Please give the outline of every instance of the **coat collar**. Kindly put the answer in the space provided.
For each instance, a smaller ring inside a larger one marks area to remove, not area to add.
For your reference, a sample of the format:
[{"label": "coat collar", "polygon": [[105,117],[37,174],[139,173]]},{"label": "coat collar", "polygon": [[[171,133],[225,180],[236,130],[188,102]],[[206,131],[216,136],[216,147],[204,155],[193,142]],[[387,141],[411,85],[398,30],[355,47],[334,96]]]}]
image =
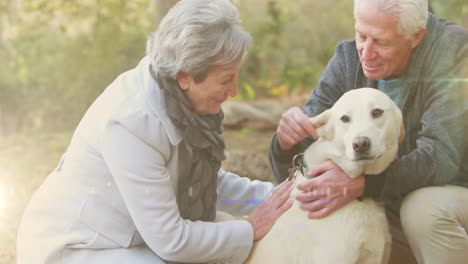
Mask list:
[{"label": "coat collar", "polygon": [[136,69],[138,78],[139,85],[144,88],[145,98],[146,101],[149,105],[152,111],[160,121],[166,132],[172,145],[177,145],[181,142],[182,138],[182,134],[180,130],[173,124],[167,113],[166,105],[164,96],[156,81],[152,77],[149,70],[150,61],[148,57],[144,57],[139,63]]}]

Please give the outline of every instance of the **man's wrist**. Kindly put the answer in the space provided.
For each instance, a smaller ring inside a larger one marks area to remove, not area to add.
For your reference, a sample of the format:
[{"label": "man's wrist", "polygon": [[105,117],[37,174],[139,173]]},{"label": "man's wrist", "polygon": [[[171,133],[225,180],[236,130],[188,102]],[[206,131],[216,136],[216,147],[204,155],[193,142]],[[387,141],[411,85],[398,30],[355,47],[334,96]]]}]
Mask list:
[{"label": "man's wrist", "polygon": [[293,151],[290,151],[295,148],[293,147],[292,149],[288,150],[284,150],[282,149],[278,139],[277,136],[276,132],[273,136],[272,140],[271,149],[271,153],[276,157],[278,161],[283,162],[290,163],[292,158],[295,154]]},{"label": "man's wrist", "polygon": [[365,192],[366,181],[366,177],[363,175],[359,177],[360,184],[362,185],[362,188],[359,189],[359,192],[357,197],[363,197]]},{"label": "man's wrist", "polygon": [[381,196],[385,184],[385,180],[386,176],[383,174],[379,175],[364,175],[365,181],[365,185],[364,190],[363,197],[370,197],[376,199],[377,199]]}]

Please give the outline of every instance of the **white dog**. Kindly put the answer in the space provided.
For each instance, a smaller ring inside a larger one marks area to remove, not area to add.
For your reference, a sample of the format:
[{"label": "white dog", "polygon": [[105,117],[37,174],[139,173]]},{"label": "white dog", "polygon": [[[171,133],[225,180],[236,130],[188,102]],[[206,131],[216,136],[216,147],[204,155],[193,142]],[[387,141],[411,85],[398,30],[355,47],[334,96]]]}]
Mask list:
[{"label": "white dog", "polygon": [[[255,243],[246,263],[293,264],[343,264],[347,263],[370,264],[387,263],[391,248],[391,240],[384,208],[371,199],[365,199],[361,201],[355,200],[325,218],[312,220],[307,218],[307,212],[300,209],[298,201],[277,221],[270,232],[261,240]],[[311,119],[320,137],[304,153],[305,164],[310,168],[320,161],[331,160],[341,167],[351,178],[364,174],[380,174],[397,156],[398,143],[404,138],[404,131],[401,112],[393,101],[386,95],[376,89],[362,88],[347,92],[336,102],[332,108]],[[299,184],[307,179],[300,173],[296,173],[296,180]],[[292,195],[298,193],[297,188]]]}]

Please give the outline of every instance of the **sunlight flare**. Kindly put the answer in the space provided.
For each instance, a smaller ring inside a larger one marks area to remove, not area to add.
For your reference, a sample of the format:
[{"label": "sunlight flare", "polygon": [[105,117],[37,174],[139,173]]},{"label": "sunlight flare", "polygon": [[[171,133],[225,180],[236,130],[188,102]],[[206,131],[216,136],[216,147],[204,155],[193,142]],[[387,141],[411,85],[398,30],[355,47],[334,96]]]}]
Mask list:
[{"label": "sunlight flare", "polygon": [[3,216],[6,205],[6,194],[5,187],[1,182],[0,185],[0,216]]}]

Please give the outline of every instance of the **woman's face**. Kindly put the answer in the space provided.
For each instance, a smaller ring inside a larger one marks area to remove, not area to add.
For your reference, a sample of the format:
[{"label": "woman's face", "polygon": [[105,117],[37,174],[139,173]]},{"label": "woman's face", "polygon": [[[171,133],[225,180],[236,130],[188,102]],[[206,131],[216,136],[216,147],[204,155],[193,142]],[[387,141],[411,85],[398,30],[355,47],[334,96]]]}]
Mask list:
[{"label": "woman's face", "polygon": [[205,79],[202,81],[197,83],[190,74],[182,73],[179,74],[177,79],[185,94],[191,103],[194,112],[200,115],[217,114],[221,109],[221,104],[229,97],[233,97],[237,95],[237,81],[241,65],[240,63],[222,66],[214,66],[210,68]]}]

